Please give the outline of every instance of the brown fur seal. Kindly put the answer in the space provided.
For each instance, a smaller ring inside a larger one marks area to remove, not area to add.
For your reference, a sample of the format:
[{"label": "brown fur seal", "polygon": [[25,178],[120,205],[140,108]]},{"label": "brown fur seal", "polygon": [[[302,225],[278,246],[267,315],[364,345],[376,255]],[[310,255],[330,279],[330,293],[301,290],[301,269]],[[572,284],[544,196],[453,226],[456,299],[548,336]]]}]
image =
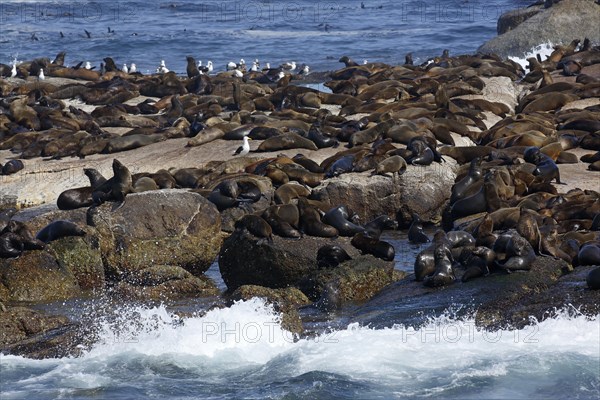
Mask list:
[{"label": "brown fur seal", "polygon": [[287,238],[301,238],[301,233],[290,224],[290,223],[279,216],[275,208],[270,207],[263,212],[262,216],[267,222],[271,227],[274,233],[279,236]]},{"label": "brown fur seal", "polygon": [[94,204],[92,194],[97,187],[106,182],[106,179],[96,169],[90,168],[84,168],[84,173],[88,178],[90,182],[90,186],[64,190],[59,196],[57,200],[57,205],[60,210],[69,210],[84,207],[88,207]]},{"label": "brown fur seal", "polygon": [[2,166],[2,167],[1,171],[3,175],[10,175],[15,173],[23,169],[24,165],[22,161],[20,160],[11,160]]},{"label": "brown fur seal", "polygon": [[272,137],[263,141],[255,151],[258,152],[269,152],[290,149],[303,148],[316,151],[318,148],[314,142],[308,139],[302,137],[294,133],[288,133],[283,135]]},{"label": "brown fur seal", "polygon": [[335,207],[326,212],[322,219],[324,223],[326,223],[334,227],[338,230],[339,235],[343,236],[352,237],[357,233],[365,231],[363,227],[357,225],[350,221],[350,215],[346,207],[342,205],[342,206]]},{"label": "brown fur seal", "polygon": [[311,236],[326,237],[335,237],[339,234],[336,228],[322,222],[319,213],[315,208],[311,206],[305,198],[300,198],[298,202],[298,207],[300,215],[300,226],[302,231],[306,234]]},{"label": "brown fur seal", "polygon": [[45,248],[45,243],[42,242],[34,237],[30,230],[25,223],[11,219],[0,234],[4,234],[11,233],[17,235],[23,246],[23,249],[28,250],[39,250]]},{"label": "brown fur seal", "polygon": [[325,269],[334,268],[345,261],[352,259],[348,254],[343,248],[338,245],[326,245],[319,248],[317,252],[317,265],[319,269]]},{"label": "brown fur seal", "polygon": [[24,250],[24,246],[19,235],[14,233],[8,232],[0,235],[0,258],[10,258],[19,257]]},{"label": "brown fur seal", "polygon": [[245,229],[254,236],[267,239],[268,241],[272,243],[272,229],[270,225],[261,217],[253,214],[248,214],[238,220],[235,224],[235,228],[239,230]]},{"label": "brown fur seal", "polygon": [[407,164],[405,160],[400,155],[396,155],[387,158],[377,164],[377,166],[373,174],[384,175],[390,172],[395,178],[396,174],[403,174],[407,168]]},{"label": "brown fur seal", "polygon": [[408,238],[409,242],[414,243],[426,243],[430,241],[430,240],[427,236],[423,231],[423,225],[421,220],[417,213],[412,213],[412,222],[408,232]]},{"label": "brown fur seal", "polygon": [[482,276],[487,276],[490,272],[490,267],[492,266],[495,259],[495,253],[491,249],[481,246],[473,249],[469,254],[466,260],[462,263],[466,270],[465,271],[461,279],[462,282],[466,282],[474,278]]},{"label": "brown fur seal", "polygon": [[92,194],[93,199],[95,204],[102,204],[103,202],[111,200],[123,202],[126,195],[132,191],[132,177],[129,169],[116,159],[114,159],[112,166],[114,176],[96,188]]},{"label": "brown fur seal", "polygon": [[351,239],[351,244],[359,250],[364,254],[370,254],[378,258],[382,259],[386,261],[393,261],[395,256],[395,250],[393,246],[387,242],[376,239],[369,236],[364,233],[358,233]]},{"label": "brown fur seal", "polygon": [[454,260],[449,246],[445,242],[435,243],[433,255],[435,270],[433,274],[424,278],[423,283],[425,286],[434,287],[444,286],[453,283],[456,279],[453,271],[452,264]]},{"label": "brown fur seal", "polygon": [[382,215],[370,221],[364,225],[364,229],[366,233],[370,236],[374,238],[379,238],[381,235],[383,230],[394,230],[398,228],[398,222],[386,215]]},{"label": "brown fur seal", "polygon": [[49,243],[50,242],[64,237],[75,236],[85,236],[87,233],[76,224],[70,221],[59,220],[51,223],[38,232],[39,233],[35,237],[45,243]]},{"label": "brown fur seal", "polygon": [[497,254],[505,254],[504,261],[496,259],[495,265],[500,268],[508,271],[519,270],[528,270],[531,268],[531,264],[536,258],[535,251],[526,239],[513,230],[509,230],[509,231],[499,236],[494,245],[494,252]]}]

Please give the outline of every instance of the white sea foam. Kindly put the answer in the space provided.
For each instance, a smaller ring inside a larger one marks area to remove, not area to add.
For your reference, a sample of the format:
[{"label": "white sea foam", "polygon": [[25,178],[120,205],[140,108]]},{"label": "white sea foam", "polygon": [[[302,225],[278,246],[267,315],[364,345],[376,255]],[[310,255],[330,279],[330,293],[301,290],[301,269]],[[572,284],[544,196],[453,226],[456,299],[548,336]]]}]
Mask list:
[{"label": "white sea foam", "polygon": [[[352,381],[367,382],[386,389],[385,393],[401,396],[425,396],[445,394],[449,390],[461,390],[462,397],[468,397],[470,386],[482,381],[501,380],[501,387],[484,393],[500,398],[521,397],[535,394],[538,387],[528,387],[526,379],[539,378],[568,367],[580,372],[593,370],[600,360],[600,316],[591,319],[575,312],[566,312],[519,330],[502,330],[491,332],[477,327],[474,318],[456,319],[446,315],[432,319],[418,330],[399,325],[386,329],[372,329],[355,323],[342,330],[296,341],[280,327],[280,317],[271,306],[256,298],[223,309],[215,309],[201,316],[182,319],[171,314],[163,307],[120,310],[115,321],[102,323],[99,332],[101,340],[81,357],[46,360],[31,360],[15,356],[2,356],[0,362],[6,391],[10,389],[10,398],[46,388],[62,388],[61,393],[107,388],[128,388],[130,384],[149,388],[158,380],[173,379],[173,368],[177,378],[207,385],[222,385],[241,371],[251,370],[253,379],[268,383],[285,381],[315,371],[343,376]],[[580,392],[598,393],[600,383],[583,375]],[[520,380],[518,390],[510,387],[515,380]]]},{"label": "white sea foam", "polygon": [[550,42],[547,42],[534,47],[528,52],[524,53],[522,57],[518,57],[510,56],[508,58],[513,61],[518,63],[524,68],[526,72],[528,71],[527,67],[529,63],[528,63],[527,59],[531,57],[536,57],[537,54],[539,54],[543,62],[553,51],[554,44]]}]

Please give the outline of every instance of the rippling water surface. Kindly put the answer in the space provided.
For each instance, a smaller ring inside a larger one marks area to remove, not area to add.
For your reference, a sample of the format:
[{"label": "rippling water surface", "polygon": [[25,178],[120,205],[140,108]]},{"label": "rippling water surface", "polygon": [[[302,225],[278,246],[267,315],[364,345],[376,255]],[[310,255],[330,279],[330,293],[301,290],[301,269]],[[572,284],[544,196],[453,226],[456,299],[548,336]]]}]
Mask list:
[{"label": "rippling water surface", "polygon": [[364,59],[394,63],[402,62],[406,53],[413,52],[417,62],[439,54],[447,47],[453,54],[474,52],[483,42],[495,36],[497,18],[503,11],[526,6],[532,2],[519,0],[477,1],[417,1],[411,0],[389,1],[368,0],[328,1],[303,0],[285,1],[176,0],[172,1],[25,1],[3,0],[0,4],[0,62],[8,63],[14,59],[24,60],[42,56],[52,57],[61,50],[68,51],[67,62],[71,64],[86,60],[98,65],[105,56],[113,56],[118,65],[134,62],[142,72],[154,71],[162,58],[170,69],[181,72],[185,71],[185,55],[191,55],[205,63],[210,59],[220,69],[229,61],[237,61],[242,58],[249,62],[257,58],[264,66],[267,61],[274,66],[286,61],[309,64],[312,69],[321,71],[339,68],[338,58],[346,54],[360,61]]}]

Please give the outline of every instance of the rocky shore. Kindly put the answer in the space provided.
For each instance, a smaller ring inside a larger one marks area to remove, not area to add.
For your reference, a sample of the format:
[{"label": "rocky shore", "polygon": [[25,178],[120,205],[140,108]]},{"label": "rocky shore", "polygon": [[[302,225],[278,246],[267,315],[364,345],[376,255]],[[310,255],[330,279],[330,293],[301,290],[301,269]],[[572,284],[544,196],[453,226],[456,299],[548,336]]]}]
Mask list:
[{"label": "rocky shore", "polygon": [[[529,59],[529,69],[494,55],[442,55],[423,65],[357,64],[347,58],[319,89],[296,84],[294,72],[237,70],[210,75],[201,74],[192,62],[186,78],[170,72],[148,76],[117,71],[111,58],[105,59],[105,73],[65,67],[62,52],[54,61],[38,59],[15,66],[0,66],[0,161],[4,175],[0,176],[0,352],[39,358],[76,354],[91,341],[90,325],[34,309],[37,304],[87,297],[143,303],[205,298],[220,304],[260,296],[282,311],[284,328],[302,336],[304,309],[311,308],[324,314],[352,310],[349,320],[377,327],[399,323],[419,325],[429,313],[441,312],[458,303],[476,313],[478,323],[491,329],[530,323],[530,315],[542,320],[568,304],[591,316],[600,312],[600,62],[600,50],[582,37],[573,37],[546,60]],[[382,232],[395,229],[408,230],[409,242],[429,242],[406,274],[393,260],[397,249],[381,238]],[[216,258],[227,289],[223,294],[205,273]],[[246,136],[250,138],[250,150],[234,155]],[[433,237],[422,230],[423,222],[438,229]]]}]

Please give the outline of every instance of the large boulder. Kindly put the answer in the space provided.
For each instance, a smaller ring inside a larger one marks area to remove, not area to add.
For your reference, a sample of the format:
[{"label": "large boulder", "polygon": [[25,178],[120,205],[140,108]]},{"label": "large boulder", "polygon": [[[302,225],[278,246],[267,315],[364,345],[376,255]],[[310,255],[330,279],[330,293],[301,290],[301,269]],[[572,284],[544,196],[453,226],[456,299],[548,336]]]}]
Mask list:
[{"label": "large boulder", "polygon": [[435,222],[440,220],[442,211],[445,204],[450,197],[458,166],[455,160],[449,157],[445,157],[446,161],[440,164],[434,163],[429,166],[409,166],[405,173],[395,178],[377,175],[373,176],[367,173],[349,173],[327,180],[313,191],[311,198],[327,202],[333,205],[343,204],[360,216],[363,221],[368,221],[380,215],[395,216],[400,210],[402,219],[410,221],[412,212],[418,213],[423,220]]},{"label": "large boulder", "polygon": [[50,251],[41,250],[25,251],[19,258],[0,259],[0,301],[41,302],[67,299],[78,296],[81,292],[77,279],[73,273],[66,265],[59,263]]},{"label": "large boulder", "polygon": [[0,311],[0,353],[19,355],[26,357],[38,359],[45,358],[57,358],[80,355],[81,350],[78,346],[83,340],[78,326],[71,323],[67,317],[62,316],[46,315],[38,311],[23,307],[15,307]]},{"label": "large boulder", "polygon": [[509,56],[521,57],[534,47],[544,43],[563,44],[568,44],[574,39],[582,40],[587,37],[595,44],[600,44],[600,8],[594,0],[563,0],[547,9],[545,9],[525,20],[513,29],[484,43],[478,50],[479,53],[489,54],[493,53],[505,58]]},{"label": "large boulder", "polygon": [[273,242],[271,243],[264,239],[258,239],[245,230],[237,230],[224,241],[218,260],[221,274],[229,290],[232,291],[243,285],[257,285],[272,288],[284,288],[290,286],[296,286],[304,279],[317,270],[316,254],[319,248],[326,244],[337,244],[343,247],[351,257],[358,256],[358,251],[350,243],[349,238],[342,238],[330,239],[318,237],[306,236],[300,239],[289,239],[273,235]]},{"label": "large boulder", "polygon": [[199,277],[193,275],[189,272],[180,267],[164,265],[156,265],[137,271],[126,277],[124,281],[119,281],[114,289],[113,294],[129,299],[138,300],[152,300],[161,301],[196,297],[217,296],[219,291],[215,284],[209,279],[203,276]]},{"label": "large boulder", "polygon": [[[56,240],[49,243],[46,248],[54,256],[58,263],[74,276],[79,286],[82,290],[98,290],[103,289],[105,282],[105,273],[101,255],[97,238],[89,231],[87,237],[67,237]],[[87,227],[88,231],[94,228]]]},{"label": "large boulder", "polygon": [[300,283],[301,290],[314,300],[322,299],[324,295],[328,296],[327,301],[334,300],[336,304],[327,304],[327,306],[341,306],[353,302],[362,302],[368,300],[389,284],[404,277],[406,273],[394,270],[394,263],[381,260],[371,255],[363,255],[347,261],[334,268],[319,270],[315,272]]},{"label": "large boulder", "polygon": [[501,15],[498,20],[497,27],[497,34],[500,35],[514,29],[523,22],[537,14],[545,8],[541,5],[533,5],[526,8],[521,8],[514,10],[509,11]]},{"label": "large boulder", "polygon": [[123,204],[107,203],[97,207],[91,207],[88,211],[88,224],[96,228],[98,233],[100,249],[108,278],[120,280],[129,275],[154,265],[165,265],[178,266],[196,275],[206,271],[217,255],[222,241],[220,233],[221,223],[220,215],[215,206],[199,194],[180,190],[161,190],[128,195]]}]

